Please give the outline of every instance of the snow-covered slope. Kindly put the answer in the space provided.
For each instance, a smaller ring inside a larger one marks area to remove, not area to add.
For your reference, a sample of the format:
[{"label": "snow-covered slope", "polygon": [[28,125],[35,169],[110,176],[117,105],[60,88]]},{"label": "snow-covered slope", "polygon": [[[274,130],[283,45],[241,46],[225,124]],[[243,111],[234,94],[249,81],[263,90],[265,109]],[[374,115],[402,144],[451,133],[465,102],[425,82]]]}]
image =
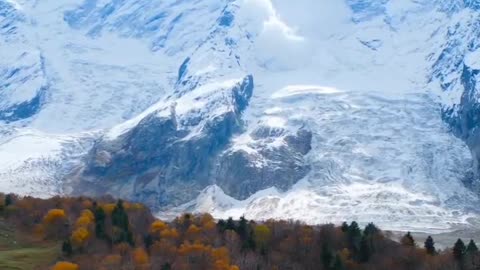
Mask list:
[{"label": "snow-covered slope", "polygon": [[381,0],[323,0],[220,0],[129,0],[121,1],[99,0],[69,1],[0,0],[0,151],[2,190],[44,196],[63,193],[114,194],[145,202],[166,214],[187,209],[194,211],[210,211],[218,216],[241,215],[257,218],[294,218],[313,223],[336,222],[347,220],[374,221],[387,228],[421,230],[446,230],[457,224],[469,224],[468,218],[477,217],[473,207],[478,201],[477,138],[476,134],[478,101],[476,84],[480,58],[477,45],[480,2],[472,0]]}]

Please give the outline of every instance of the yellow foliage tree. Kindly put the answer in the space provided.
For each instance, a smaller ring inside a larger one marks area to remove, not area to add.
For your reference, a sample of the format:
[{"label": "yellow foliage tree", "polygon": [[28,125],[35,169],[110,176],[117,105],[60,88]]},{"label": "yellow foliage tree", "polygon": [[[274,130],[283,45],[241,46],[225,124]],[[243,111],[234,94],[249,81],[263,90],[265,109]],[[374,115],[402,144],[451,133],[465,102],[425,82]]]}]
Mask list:
[{"label": "yellow foliage tree", "polygon": [[142,248],[136,248],[133,252],[133,260],[135,264],[135,265],[139,266],[146,265],[149,263],[149,257],[146,251]]},{"label": "yellow foliage tree", "polygon": [[82,203],[82,207],[86,209],[89,209],[93,207],[93,202],[91,200],[87,199],[88,200],[84,200]]},{"label": "yellow foliage tree", "polygon": [[52,209],[48,211],[48,213],[44,216],[43,221],[46,225],[52,224],[60,221],[64,221],[66,219],[66,215],[64,210],[62,209]]},{"label": "yellow foliage tree", "polygon": [[95,219],[94,215],[92,211],[88,209],[84,210],[83,210],[81,214],[81,217],[85,217],[89,219],[92,223]]},{"label": "yellow foliage tree", "polygon": [[52,270],[78,270],[80,269],[78,265],[73,263],[67,262],[58,262],[53,266]]},{"label": "yellow foliage tree", "polygon": [[107,215],[111,215],[116,206],[116,204],[112,203],[108,204],[102,204],[101,207]]},{"label": "yellow foliage tree", "polygon": [[111,267],[114,268],[120,265],[122,260],[122,258],[121,256],[117,254],[112,254],[114,255],[109,255],[104,258],[102,262],[102,266],[103,265],[107,267]]},{"label": "yellow foliage tree", "polygon": [[177,230],[173,228],[174,229],[166,229],[164,230],[160,233],[161,237],[166,238],[171,238],[175,239],[179,237],[179,234]]},{"label": "yellow foliage tree", "polygon": [[89,231],[85,228],[82,227],[77,229],[72,233],[71,240],[75,247],[83,247],[87,241],[90,237],[90,235]]},{"label": "yellow foliage tree", "polygon": [[271,230],[265,225],[259,225],[254,228],[255,239],[256,241],[258,246],[262,247],[266,247],[265,246],[269,240],[271,235]]},{"label": "yellow foliage tree", "polygon": [[85,228],[89,226],[92,222],[88,217],[84,216],[80,216],[76,221],[75,226],[77,228]]},{"label": "yellow foliage tree", "polygon": [[197,225],[192,224],[192,226],[191,224],[187,230],[187,235],[191,235],[189,236],[195,235],[201,232],[201,229],[196,226]]},{"label": "yellow foliage tree", "polygon": [[150,230],[152,234],[155,234],[160,232],[166,229],[168,229],[168,225],[165,223],[159,220],[157,220],[151,224],[151,226]]}]

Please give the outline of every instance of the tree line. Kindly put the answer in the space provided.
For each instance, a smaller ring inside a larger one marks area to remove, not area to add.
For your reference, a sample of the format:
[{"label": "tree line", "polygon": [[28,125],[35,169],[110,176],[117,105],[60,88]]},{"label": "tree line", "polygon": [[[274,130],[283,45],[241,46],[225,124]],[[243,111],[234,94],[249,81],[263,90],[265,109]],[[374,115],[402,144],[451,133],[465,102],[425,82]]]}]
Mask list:
[{"label": "tree line", "polygon": [[405,234],[399,242],[394,241],[373,223],[361,228],[357,222],[345,223],[338,227],[331,224],[312,226],[293,221],[272,220],[258,222],[242,217],[238,219],[215,220],[210,214],[185,214],[169,222],[156,219],[145,206],[107,197],[93,199],[85,198],[56,197],[44,200],[31,197],[0,194],[0,219],[14,226],[18,231],[40,240],[57,242],[59,246],[58,258],[49,265],[38,269],[61,270],[81,270],[85,269],[114,270],[184,270],[235,270],[242,269],[253,270],[274,269],[299,270],[303,269],[320,270],[383,270],[387,269],[430,270],[467,270],[480,269],[480,255],[476,244],[472,239],[466,244],[460,239],[448,249],[438,250],[431,235],[419,245],[410,233]]}]

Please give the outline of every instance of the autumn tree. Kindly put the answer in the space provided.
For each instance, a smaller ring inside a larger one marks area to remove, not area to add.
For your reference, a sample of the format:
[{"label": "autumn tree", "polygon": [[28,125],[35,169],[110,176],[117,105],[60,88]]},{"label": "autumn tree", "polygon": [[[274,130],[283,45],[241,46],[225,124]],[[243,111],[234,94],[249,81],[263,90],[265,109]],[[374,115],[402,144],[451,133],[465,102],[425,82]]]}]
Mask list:
[{"label": "autumn tree", "polygon": [[67,262],[63,262],[63,261],[61,262],[57,262],[53,268],[51,269],[54,270],[78,270],[80,269],[78,265],[73,263]]},{"label": "autumn tree", "polygon": [[82,227],[81,227],[79,228],[78,228],[73,231],[70,239],[73,246],[79,249],[83,249],[90,238],[90,233],[86,228]]},{"label": "autumn tree", "polygon": [[47,238],[52,238],[61,239],[68,235],[68,222],[67,217],[63,209],[50,209],[47,213],[43,218],[43,222],[42,223],[44,227]]},{"label": "autumn tree", "polygon": [[109,270],[116,270],[121,269],[122,260],[122,256],[118,254],[112,254],[105,256],[101,262],[102,267]]},{"label": "autumn tree", "polygon": [[265,225],[259,225],[255,227],[254,232],[256,242],[256,246],[259,247],[262,254],[265,255],[268,247],[268,242],[270,239],[271,234],[271,230]]},{"label": "autumn tree", "polygon": [[133,260],[135,264],[137,267],[138,268],[146,266],[148,266],[149,262],[149,257],[146,251],[142,248],[136,248],[133,252]]}]

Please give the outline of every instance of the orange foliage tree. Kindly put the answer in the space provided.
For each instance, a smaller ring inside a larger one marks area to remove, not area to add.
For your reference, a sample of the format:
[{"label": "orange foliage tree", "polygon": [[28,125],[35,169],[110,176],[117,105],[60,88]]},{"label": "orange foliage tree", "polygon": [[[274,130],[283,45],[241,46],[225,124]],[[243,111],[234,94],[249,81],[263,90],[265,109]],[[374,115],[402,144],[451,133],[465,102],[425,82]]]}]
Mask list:
[{"label": "orange foliage tree", "polygon": [[73,263],[67,262],[65,262],[61,261],[63,262],[58,262],[53,266],[52,270],[78,270],[80,269],[78,265]]}]

